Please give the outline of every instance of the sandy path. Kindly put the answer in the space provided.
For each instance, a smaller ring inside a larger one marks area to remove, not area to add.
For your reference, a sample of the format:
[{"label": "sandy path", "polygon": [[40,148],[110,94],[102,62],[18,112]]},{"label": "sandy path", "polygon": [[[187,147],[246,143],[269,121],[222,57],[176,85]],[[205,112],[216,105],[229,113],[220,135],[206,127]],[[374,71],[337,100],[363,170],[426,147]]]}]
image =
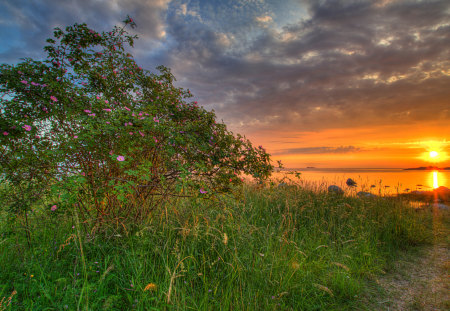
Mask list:
[{"label": "sandy path", "polygon": [[435,238],[434,245],[424,247],[420,250],[418,255],[406,255],[395,263],[394,268],[378,280],[378,284],[387,292],[387,297],[382,298],[375,303],[374,310],[450,310],[450,247],[448,238],[450,231],[447,224],[446,226],[442,218],[448,217],[448,211],[444,212],[438,210],[438,208],[433,208],[433,229]]}]

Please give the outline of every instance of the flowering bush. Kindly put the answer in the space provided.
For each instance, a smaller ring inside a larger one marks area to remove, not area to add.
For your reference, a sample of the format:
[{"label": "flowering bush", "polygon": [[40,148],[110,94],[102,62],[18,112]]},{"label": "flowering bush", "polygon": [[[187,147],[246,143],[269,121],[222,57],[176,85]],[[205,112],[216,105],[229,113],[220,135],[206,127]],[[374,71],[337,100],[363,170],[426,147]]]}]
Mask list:
[{"label": "flowering bush", "polygon": [[107,219],[143,219],[165,199],[171,196],[209,196],[233,190],[231,186],[241,183],[241,173],[261,179],[267,178],[272,170],[268,155],[262,147],[256,148],[244,137],[230,133],[224,124],[216,122],[214,112],[207,111],[194,102],[188,102],[190,91],[174,87],[174,77],[168,68],[160,66],[158,75],[140,68],[126,49],[137,38],[124,31],[127,26],[134,27],[134,22],[128,17],[123,27],[114,27],[113,31],[99,33],[82,24],[76,24],[63,30],[56,28],[53,39],[48,39],[47,58],[44,62],[27,59],[16,65],[0,65],[1,114],[0,129],[2,182],[15,187],[29,187],[11,200],[11,204],[24,197],[18,209],[28,209],[31,203],[45,195],[47,190],[60,195],[58,207],[74,207],[86,218],[93,218],[100,221]]}]

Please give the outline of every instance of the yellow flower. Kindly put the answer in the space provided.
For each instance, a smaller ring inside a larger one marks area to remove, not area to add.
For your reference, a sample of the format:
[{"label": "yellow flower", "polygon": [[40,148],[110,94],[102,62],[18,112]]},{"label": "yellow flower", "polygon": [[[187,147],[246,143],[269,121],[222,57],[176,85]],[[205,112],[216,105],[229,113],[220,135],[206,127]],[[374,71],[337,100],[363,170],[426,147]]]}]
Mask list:
[{"label": "yellow flower", "polygon": [[29,276],[32,278],[35,276],[32,274]]},{"label": "yellow flower", "polygon": [[149,283],[149,285],[148,283],[144,289],[144,291],[148,291],[146,290],[152,291],[157,289],[157,285],[153,283]]}]

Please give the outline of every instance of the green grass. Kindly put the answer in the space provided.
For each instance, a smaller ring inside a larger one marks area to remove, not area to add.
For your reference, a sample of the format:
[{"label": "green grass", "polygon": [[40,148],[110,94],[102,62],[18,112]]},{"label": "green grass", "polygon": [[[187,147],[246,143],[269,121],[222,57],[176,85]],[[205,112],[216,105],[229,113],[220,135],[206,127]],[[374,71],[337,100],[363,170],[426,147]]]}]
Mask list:
[{"label": "green grass", "polygon": [[[219,201],[201,200],[178,200],[160,208],[146,224],[127,234],[112,225],[109,231],[94,235],[67,210],[54,213],[37,208],[29,216],[31,248],[27,243],[22,219],[0,214],[0,298],[5,297],[1,310],[356,310],[365,308],[363,296],[367,287],[394,257],[398,251],[431,241],[431,214],[425,211],[414,211],[399,199],[387,198],[361,199],[290,187],[258,189],[247,185],[242,201],[238,202],[225,198]],[[18,291],[6,307],[6,302],[14,290]]]}]

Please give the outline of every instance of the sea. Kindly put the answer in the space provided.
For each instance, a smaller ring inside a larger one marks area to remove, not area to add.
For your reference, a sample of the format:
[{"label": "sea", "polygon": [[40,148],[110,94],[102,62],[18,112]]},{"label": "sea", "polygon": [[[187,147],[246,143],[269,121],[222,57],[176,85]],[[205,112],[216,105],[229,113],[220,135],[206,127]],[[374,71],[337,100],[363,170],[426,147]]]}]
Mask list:
[{"label": "sea", "polygon": [[441,186],[450,188],[450,170],[410,170],[386,168],[300,168],[296,169],[287,169],[277,170],[271,177],[278,182],[294,182],[307,187],[319,189],[325,189],[330,185],[337,185],[347,190],[346,182],[349,177],[357,183],[356,190],[369,192],[381,195],[389,195],[414,191],[430,191]]}]

